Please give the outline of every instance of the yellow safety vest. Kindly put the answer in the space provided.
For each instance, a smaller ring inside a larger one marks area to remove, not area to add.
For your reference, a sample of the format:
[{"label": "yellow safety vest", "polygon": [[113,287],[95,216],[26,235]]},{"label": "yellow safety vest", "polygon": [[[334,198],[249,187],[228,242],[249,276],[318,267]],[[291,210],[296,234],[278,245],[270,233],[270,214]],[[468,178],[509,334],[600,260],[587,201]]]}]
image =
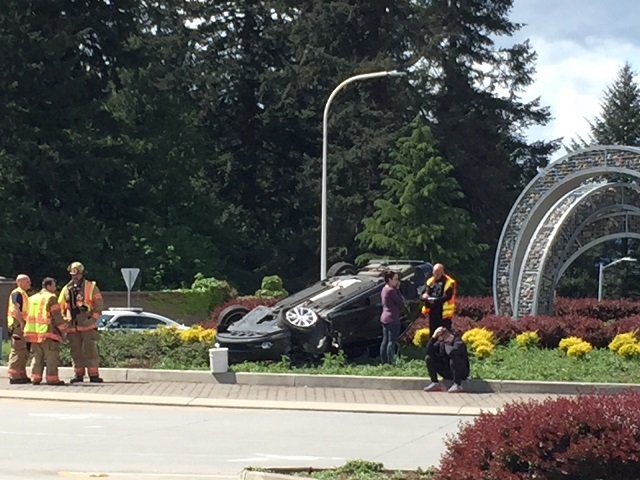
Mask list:
[{"label": "yellow safety vest", "polygon": [[[79,307],[84,305],[87,306],[89,317],[94,308],[95,298],[94,299],[95,282],[86,280],[84,280],[84,286],[83,297],[78,296],[76,299],[76,305]],[[70,306],[68,300],[69,283],[63,287],[63,288],[58,298],[58,302],[61,307],[63,317],[70,318],[70,311],[69,313]]]},{"label": "yellow safety vest", "polygon": [[[456,281],[451,277],[445,274],[445,283],[443,293],[453,287],[453,294],[450,300],[446,301],[443,305],[442,319],[448,319],[454,316],[455,310],[455,302],[457,290],[457,286]],[[425,304],[422,308],[422,314],[424,315],[428,314],[430,310],[428,304]],[[435,283],[435,279],[433,276],[428,279],[426,283],[427,287],[431,286]]]},{"label": "yellow safety vest", "polygon": [[26,318],[29,310],[29,299],[28,295],[26,291],[19,287],[13,290],[10,294],[9,299],[7,313],[7,325],[10,330],[13,327],[16,321],[13,302],[13,295],[16,293],[20,293],[22,297],[22,308],[23,318]]},{"label": "yellow safety vest", "polygon": [[30,297],[30,302],[29,311],[24,329],[24,339],[29,342],[34,343],[42,343],[44,339],[62,340],[61,336],[57,333],[52,324],[52,312],[61,307],[56,303],[48,310],[47,305],[51,299],[56,297],[53,293],[44,290]]}]

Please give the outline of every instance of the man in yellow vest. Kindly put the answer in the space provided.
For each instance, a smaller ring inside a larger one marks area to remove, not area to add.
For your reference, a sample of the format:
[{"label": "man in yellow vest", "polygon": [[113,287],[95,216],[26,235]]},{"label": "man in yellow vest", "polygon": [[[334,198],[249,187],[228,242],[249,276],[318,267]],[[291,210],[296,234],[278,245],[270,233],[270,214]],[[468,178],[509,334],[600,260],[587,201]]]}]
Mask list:
[{"label": "man in yellow vest", "polygon": [[422,311],[423,315],[429,314],[429,326],[431,333],[435,332],[438,327],[442,326],[451,332],[452,328],[452,321],[455,310],[455,302],[456,298],[457,284],[455,280],[444,272],[444,265],[437,263],[433,268],[432,276],[427,279],[426,284],[426,290],[422,297],[425,302]]},{"label": "man in yellow vest", "polygon": [[34,385],[38,385],[42,382],[45,365],[47,370],[46,385],[64,385],[64,381],[59,380],[58,370],[60,363],[60,344],[63,339],[63,333],[67,326],[61,314],[55,293],[56,289],[56,282],[53,278],[47,277],[42,281],[42,290],[29,298],[29,312],[24,329],[25,340],[31,342],[33,358],[31,369],[31,381]]},{"label": "man in yellow vest", "polygon": [[16,283],[17,287],[10,294],[8,302],[7,319],[7,324],[11,342],[11,347],[8,368],[9,384],[25,384],[30,383],[26,370],[29,354],[27,343],[24,339],[23,332],[25,322],[29,309],[29,298],[27,292],[31,287],[31,281],[28,275],[23,274],[19,274],[16,279]]},{"label": "man in yellow vest", "polygon": [[92,383],[103,383],[99,375],[99,356],[96,344],[99,338],[99,333],[97,329],[97,321],[104,307],[103,297],[95,282],[84,279],[85,267],[79,262],[74,262],[67,267],[72,279],[62,290],[58,298],[61,308],[63,317],[69,323],[67,333],[74,369],[74,376],[70,383],[83,382],[86,370]]}]

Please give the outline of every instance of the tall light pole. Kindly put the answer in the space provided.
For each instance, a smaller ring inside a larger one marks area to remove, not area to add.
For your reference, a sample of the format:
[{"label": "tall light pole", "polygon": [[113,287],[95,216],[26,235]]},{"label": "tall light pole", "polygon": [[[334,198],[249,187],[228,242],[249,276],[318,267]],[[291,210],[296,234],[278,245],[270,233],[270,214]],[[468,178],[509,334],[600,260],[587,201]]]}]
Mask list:
[{"label": "tall light pole", "polygon": [[392,71],[380,71],[371,73],[356,75],[349,78],[342,82],[333,90],[326,103],[323,118],[323,135],[322,158],[322,187],[321,210],[321,240],[320,253],[321,257],[320,264],[320,281],[326,277],[327,267],[327,179],[328,175],[327,160],[327,131],[328,115],[331,102],[340,90],[349,84],[357,81],[377,78],[389,76],[394,77],[406,76],[406,72]]},{"label": "tall light pole", "polygon": [[603,274],[605,269],[621,262],[637,262],[637,259],[629,257],[624,257],[619,259],[618,259],[607,264],[599,263],[598,289],[597,300],[599,303],[602,299],[603,283]]}]

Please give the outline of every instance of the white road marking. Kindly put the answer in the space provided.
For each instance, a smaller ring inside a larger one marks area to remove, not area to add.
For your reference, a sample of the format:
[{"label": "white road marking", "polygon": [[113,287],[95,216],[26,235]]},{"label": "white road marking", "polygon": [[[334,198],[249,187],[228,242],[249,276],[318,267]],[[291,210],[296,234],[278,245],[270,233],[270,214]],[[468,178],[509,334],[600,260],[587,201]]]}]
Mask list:
[{"label": "white road marking", "polygon": [[89,478],[122,478],[133,477],[137,478],[141,477],[148,478],[173,478],[190,480],[188,479],[237,479],[237,475],[207,474],[195,474],[163,473],[145,473],[123,472],[113,472],[109,473],[99,472],[73,472],[61,471],[57,473],[60,477],[86,479]]},{"label": "white road marking", "polygon": [[262,462],[274,460],[295,461],[315,461],[324,460],[345,461],[345,458],[337,457],[329,457],[307,456],[291,456],[256,453],[254,457],[226,460],[229,462]]},{"label": "white road marking", "polygon": [[0,431],[0,435],[11,435],[32,436],[36,436],[67,437],[104,437],[104,435],[90,434],[78,434],[54,433],[35,432],[19,431]]},{"label": "white road marking", "polygon": [[36,417],[40,417],[53,418],[63,420],[77,420],[100,419],[120,419],[121,417],[116,416],[112,416],[100,414],[83,414],[51,413],[31,413],[27,416]]}]

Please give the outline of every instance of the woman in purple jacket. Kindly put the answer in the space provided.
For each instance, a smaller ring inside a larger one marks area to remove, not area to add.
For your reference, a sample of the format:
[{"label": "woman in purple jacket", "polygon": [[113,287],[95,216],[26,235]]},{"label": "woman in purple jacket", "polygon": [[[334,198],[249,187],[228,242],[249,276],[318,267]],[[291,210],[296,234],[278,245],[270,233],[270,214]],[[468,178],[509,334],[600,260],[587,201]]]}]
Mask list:
[{"label": "woman in purple jacket", "polygon": [[386,284],[383,288],[381,293],[382,305],[382,313],[380,319],[383,331],[383,337],[380,349],[380,358],[382,364],[392,364],[395,360],[395,348],[401,328],[400,317],[401,310],[404,304],[404,301],[398,288],[400,284],[399,276],[396,272],[389,271],[384,273],[384,279]]}]

